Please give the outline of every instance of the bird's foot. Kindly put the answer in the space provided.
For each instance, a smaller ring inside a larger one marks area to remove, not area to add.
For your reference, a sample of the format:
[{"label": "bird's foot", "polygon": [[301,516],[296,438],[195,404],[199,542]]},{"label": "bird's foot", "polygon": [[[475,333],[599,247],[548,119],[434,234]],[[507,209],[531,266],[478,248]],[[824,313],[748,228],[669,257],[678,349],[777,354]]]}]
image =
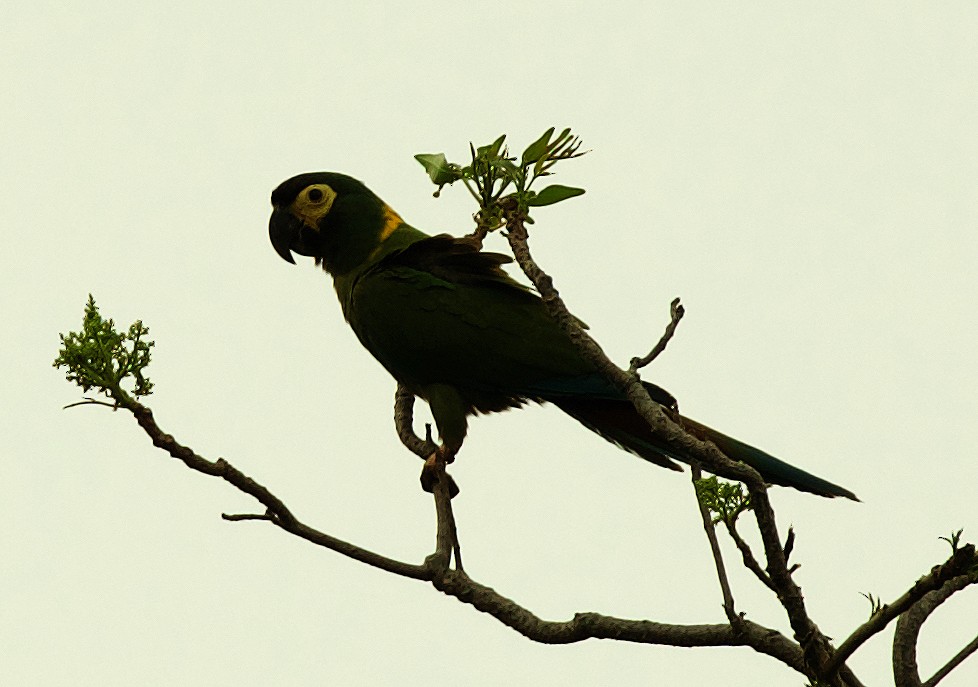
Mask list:
[{"label": "bird's foot", "polygon": [[440,447],[426,459],[421,473],[420,480],[423,490],[429,493],[434,493],[435,486],[440,478],[444,477],[447,481],[449,497],[454,498],[459,492],[459,488],[454,480],[445,470],[445,465],[454,461],[456,451],[449,451],[443,446]]}]

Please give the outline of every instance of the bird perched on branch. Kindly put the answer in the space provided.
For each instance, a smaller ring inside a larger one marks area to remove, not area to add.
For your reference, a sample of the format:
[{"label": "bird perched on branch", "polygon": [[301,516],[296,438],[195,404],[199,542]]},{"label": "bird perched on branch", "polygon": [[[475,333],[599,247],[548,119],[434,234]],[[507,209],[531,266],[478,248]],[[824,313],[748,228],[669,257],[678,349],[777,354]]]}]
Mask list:
[{"label": "bird perched on branch", "polygon": [[[428,235],[412,227],[361,182],[343,174],[320,172],[297,175],[273,190],[269,236],[278,255],[294,264],[293,253],[311,257],[331,276],[344,315],[361,342],[401,385],[428,403],[441,439],[441,458],[450,463],[462,445],[469,415],[507,410],[531,401],[552,403],[593,431],[644,460],[679,471],[676,461],[691,463],[691,459],[656,435],[623,394],[588,362],[547,312],[539,296],[507,275],[500,266],[511,261],[508,256],[484,251],[472,239]],[[767,481],[823,496],[856,498],[852,492],[784,462],[764,452],[678,414],[674,397],[656,385],[643,383],[651,398],[679,419],[684,429],[698,438],[711,441],[729,458],[749,464]]]}]

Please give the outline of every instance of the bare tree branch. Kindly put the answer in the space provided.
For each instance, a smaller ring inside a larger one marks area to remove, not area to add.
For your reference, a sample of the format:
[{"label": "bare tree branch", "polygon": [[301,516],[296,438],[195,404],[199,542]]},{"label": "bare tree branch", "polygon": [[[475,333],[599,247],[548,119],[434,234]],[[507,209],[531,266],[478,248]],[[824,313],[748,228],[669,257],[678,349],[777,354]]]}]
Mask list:
[{"label": "bare tree branch", "polygon": [[965,574],[976,562],[974,545],[968,544],[957,549],[945,563],[934,567],[931,572],[917,580],[909,590],[889,605],[884,605],[865,623],[859,627],[840,645],[835,654],[826,666],[826,670],[834,670],[839,666],[860,646],[871,637],[881,631],[891,622],[923,598],[925,594],[938,589],[951,579]]},{"label": "bare tree branch", "polygon": [[590,638],[616,639],[621,641],[691,647],[696,646],[730,646],[745,645],[777,659],[799,672],[803,672],[802,656],[799,647],[778,632],[744,619],[741,632],[736,632],[727,624],[705,625],[675,625],[643,620],[622,619],[593,613],[578,613],[569,622],[545,621],[491,589],[475,582],[462,572],[449,571],[443,579],[434,581],[436,588],[491,615],[533,641],[550,644],[567,644]]},{"label": "bare tree branch", "polygon": [[[426,483],[425,472],[430,460],[432,468],[446,479],[450,497],[457,495],[461,491],[453,477],[446,472],[444,464],[436,465],[441,462],[438,452],[438,446],[431,440],[431,426],[426,424],[427,434],[425,440],[418,437],[413,428],[413,411],[415,396],[399,383],[395,393],[395,402],[394,415],[396,431],[403,445],[419,457],[426,461],[426,466],[423,470],[421,480],[424,489]],[[456,539],[456,547],[457,558],[460,558],[459,547]]]},{"label": "bare tree branch", "polygon": [[735,521],[726,522],[726,526],[728,533],[732,538],[741,554],[744,565],[749,570],[767,587],[776,593],[777,591],[769,576],[760,565],[754,556],[752,551],[747,543],[741,536],[737,530]]},{"label": "bare tree branch", "polygon": [[422,439],[415,434],[413,427],[413,410],[415,399],[414,395],[398,383],[395,395],[395,404],[394,413],[395,425],[398,435],[404,446],[423,460],[425,460],[438,449],[437,445],[429,439]]},{"label": "bare tree branch", "polygon": [[923,687],[933,687],[937,684],[969,656],[973,654],[978,648],[978,636],[977,636],[951,659],[926,682]]},{"label": "bare tree branch", "polygon": [[548,312],[586,359],[630,400],[637,411],[662,438],[681,451],[695,456],[704,468],[715,474],[743,482],[749,487],[764,490],[766,486],[759,473],[746,464],[730,460],[710,442],[701,440],[683,430],[676,416],[670,417],[659,403],[653,402],[639,380],[610,361],[593,338],[584,330],[570,313],[553,284],[553,280],[533,259],[528,248],[528,235],[521,217],[507,218],[506,236],[518,264],[537,289]]},{"label": "bare tree branch", "polygon": [[[447,480],[437,479],[435,489],[436,514],[438,519],[435,551],[420,565],[394,560],[341,540],[306,525],[297,519],[278,497],[223,459],[208,461],[161,430],[156,423],[151,409],[125,395],[119,405],[130,410],[154,444],[195,471],[223,479],[241,491],[255,498],[267,508],[266,514],[224,515],[227,520],[266,520],[294,535],[376,568],[405,577],[431,582],[435,588],[490,615],[533,641],[555,644],[565,644],[596,638],[687,647],[700,646],[747,646],[772,657],[800,673],[805,669],[800,648],[777,631],[746,620],[741,621],[736,631],[728,625],[679,625],[617,618],[595,613],[578,613],[570,621],[546,621],[492,589],[474,581],[462,570]],[[456,557],[456,569],[448,567],[451,554]]]},{"label": "bare tree branch", "polygon": [[716,534],[715,526],[708,508],[699,499],[695,488],[696,484],[702,477],[702,472],[698,466],[693,465],[691,469],[691,477],[694,488],[694,495],[697,495],[697,503],[704,529],[709,542],[717,573],[722,594],[724,611],[732,627],[737,628],[743,617],[737,614],[733,597]]},{"label": "bare tree branch", "polygon": [[664,334],[647,355],[641,358],[635,357],[630,362],[629,373],[633,375],[637,374],[638,370],[648,365],[664,351],[668,343],[674,335],[677,327],[685,312],[679,298],[675,298],[671,303],[670,308],[670,322],[667,326]]},{"label": "bare tree branch", "polygon": [[[151,410],[127,395],[120,396],[120,405],[131,411],[139,424],[152,440],[153,444],[195,471],[223,479],[234,487],[258,500],[267,510],[266,516],[259,519],[267,519],[288,532],[353,559],[394,574],[415,579],[431,580],[431,572],[425,565],[416,565],[394,560],[326,534],[306,525],[297,519],[281,500],[264,487],[221,458],[216,461],[207,460],[162,431],[156,423]],[[224,519],[257,519],[229,516]]]},{"label": "bare tree branch", "polygon": [[[460,179],[481,205],[471,240],[480,246],[487,233],[503,226],[515,259],[537,289],[546,310],[586,360],[625,396],[659,439],[688,457],[695,486],[704,470],[741,482],[749,492],[749,503],[737,486],[737,497],[718,496],[716,502],[697,499],[721,588],[726,624],[682,625],[619,618],[593,613],[577,613],[568,621],[548,621],[466,575],[451,498],[459,491],[445,467],[454,455],[432,440],[430,423],[423,440],[413,428],[414,394],[398,384],[393,417],[400,441],[425,462],[421,485],[433,494],[436,521],[434,550],[420,565],[394,560],[302,524],[279,498],[222,458],[210,462],[160,429],[150,409],[135,400],[150,393],[152,385],[142,372],[151,359],[147,328],[139,320],[124,334],[100,316],[90,295],[81,332],[64,335],[55,367],[68,367],[68,380],[105,393],[114,403],[89,398],[67,406],[94,405],[128,409],[156,446],[195,471],[220,478],[265,506],[265,513],[221,514],[226,521],[267,521],[289,533],[363,563],[400,576],[430,582],[434,588],[489,615],[533,641],[560,645],[593,638],[676,646],[748,646],[780,661],[822,687],[863,687],[845,662],[861,645],[896,619],[892,663],[898,687],[933,687],[978,649],[977,636],[922,685],[915,656],[920,630],[931,613],[957,591],[978,582],[978,562],[973,545],[959,546],[961,531],[951,534],[952,557],[919,580],[892,605],[880,607],[836,649],[809,616],[801,590],[791,575],[798,566],[787,566],[795,536],[791,528],[783,545],[764,480],[756,470],[723,454],[692,422],[679,415],[675,402],[662,406],[651,399],[638,373],[660,355],[674,336],[685,310],[677,297],[670,305],[670,321],[662,336],[646,356],[632,358],[626,371],[613,363],[566,308],[550,276],[533,260],[528,245],[528,207],[552,204],[585,192],[581,189],[554,184],[537,193],[528,187],[558,160],[579,156],[580,141],[566,129],[552,143],[553,127],[518,158],[510,158],[502,137],[490,146],[472,149],[473,166],[448,165],[444,155],[416,155],[439,188]],[[795,641],[738,614],[711,513],[717,503],[735,505],[722,517],[746,567],[777,596],[786,613]],[[737,531],[735,517],[748,505],[754,513],[763,546],[765,568]],[[502,192],[512,185],[516,191],[503,197]]]},{"label": "bare tree branch", "polygon": [[803,647],[806,663],[809,667],[808,675],[834,685],[840,683],[826,667],[834,651],[826,637],[808,615],[801,590],[792,578],[778,532],[773,511],[765,489],[754,489],[752,485],[748,484],[753,512],[756,518],[764,547],[767,564],[766,571],[777,592],[780,601],[786,612],[795,637]]},{"label": "bare tree branch", "polygon": [[463,570],[457,527],[452,508],[451,501],[454,495],[458,493],[458,489],[445,471],[445,464],[438,460],[435,474],[436,478],[433,493],[436,511],[436,551],[433,559],[439,563],[439,573],[445,574],[454,554],[455,569],[459,571]]},{"label": "bare tree branch", "polygon": [[[949,578],[943,576],[951,573],[955,557],[964,551],[961,558],[967,563],[967,546],[955,550],[948,562],[933,569],[931,573],[917,582],[914,587],[899,599],[908,610],[899,616],[894,637],[892,662],[896,687],[922,687],[916,660],[916,648],[921,627],[928,617],[943,603],[955,593],[978,581],[978,574],[972,571]],[[935,685],[955,667],[978,648],[978,637],[968,644],[930,679],[924,685],[928,687]],[[920,594],[910,594],[932,586],[930,591]],[[970,568],[974,566],[974,547],[971,547],[972,562]]]},{"label": "bare tree branch", "polygon": [[[607,358],[597,343],[581,328],[560,297],[551,277],[533,260],[528,245],[528,235],[522,216],[514,214],[507,217],[506,236],[518,264],[537,289],[548,312],[579,350],[606,378],[626,395],[637,411],[659,436],[682,452],[692,456],[712,473],[743,482],[748,489],[768,562],[767,572],[785,610],[795,636],[804,649],[808,677],[821,678],[832,673],[824,669],[834,651],[827,638],[808,616],[800,589],[791,578],[764,482],[759,473],[748,465],[730,460],[711,442],[701,440],[683,430],[678,415],[669,416],[662,406],[653,402],[637,377],[620,368]],[[830,685],[842,684],[837,677],[832,677]]]}]

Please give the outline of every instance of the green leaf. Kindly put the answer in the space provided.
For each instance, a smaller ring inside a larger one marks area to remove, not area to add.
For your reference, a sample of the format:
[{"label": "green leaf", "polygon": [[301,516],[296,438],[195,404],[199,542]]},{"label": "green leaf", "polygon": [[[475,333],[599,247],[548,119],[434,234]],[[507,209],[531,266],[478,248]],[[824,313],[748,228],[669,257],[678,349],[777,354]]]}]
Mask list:
[{"label": "green leaf", "polygon": [[506,136],[504,133],[491,144],[477,148],[477,156],[486,160],[498,157]]},{"label": "green leaf", "polygon": [[439,186],[452,183],[462,177],[456,165],[449,164],[446,157],[442,152],[437,154],[418,154],[414,156],[415,158],[426,170],[433,183]]},{"label": "green leaf", "polygon": [[554,204],[575,196],[583,194],[585,190],[580,188],[558,185],[552,185],[543,189],[534,196],[530,197],[527,202],[527,206],[544,206]]},{"label": "green leaf", "polygon": [[496,162],[496,166],[503,169],[508,174],[506,175],[514,180],[521,170],[510,160],[505,158],[501,158]]},{"label": "green leaf", "polygon": [[571,137],[571,128],[565,128],[553,143],[552,148],[556,150],[569,141]]},{"label": "green leaf", "polygon": [[526,166],[536,162],[545,156],[548,150],[550,139],[555,130],[555,127],[551,127],[536,141],[529,145],[523,153],[521,160],[521,165]]}]

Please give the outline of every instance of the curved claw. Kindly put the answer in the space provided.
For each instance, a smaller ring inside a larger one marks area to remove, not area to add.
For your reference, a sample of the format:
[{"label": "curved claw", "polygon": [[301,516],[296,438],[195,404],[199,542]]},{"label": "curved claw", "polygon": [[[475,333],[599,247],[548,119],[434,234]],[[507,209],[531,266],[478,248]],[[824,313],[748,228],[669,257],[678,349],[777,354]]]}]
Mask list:
[{"label": "curved claw", "polygon": [[421,486],[424,491],[429,493],[433,493],[440,477],[443,476],[447,479],[448,490],[450,498],[454,498],[460,491],[454,479],[445,470],[445,463],[455,459],[453,455],[447,462],[444,456],[443,448],[439,448],[436,452],[432,453],[425,461],[420,477]]}]

